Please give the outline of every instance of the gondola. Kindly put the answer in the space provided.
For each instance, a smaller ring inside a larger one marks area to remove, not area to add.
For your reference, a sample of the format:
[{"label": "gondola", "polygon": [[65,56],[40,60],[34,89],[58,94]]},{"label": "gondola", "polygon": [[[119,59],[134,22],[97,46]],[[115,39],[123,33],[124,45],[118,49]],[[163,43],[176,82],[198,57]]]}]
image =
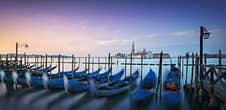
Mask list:
[{"label": "gondola", "polygon": [[155,90],[157,79],[155,72],[150,69],[149,71],[142,82],[139,89],[138,89],[134,92],[130,94],[130,99],[131,103],[135,104],[139,104],[142,103],[147,102],[154,96],[155,92]]},{"label": "gondola", "polygon": [[113,85],[98,89],[97,88],[94,94],[97,96],[113,96],[119,94],[135,89],[137,86],[137,79],[139,75],[139,71],[137,70],[132,74],[134,75],[124,78],[126,79],[121,80],[117,83]]},{"label": "gondola", "polygon": [[109,86],[109,85],[117,83],[119,80],[120,82],[120,80],[124,73],[124,70],[123,69],[121,70],[117,73],[114,75],[110,76],[106,78],[101,79],[99,82],[95,82],[92,80],[87,81],[89,82],[81,82],[74,80],[68,80],[68,84],[67,88],[69,92],[74,93],[79,92],[92,90],[92,88],[101,88]]},{"label": "gondola", "polygon": [[[66,80],[63,76],[62,78],[58,78],[50,79],[48,81],[48,88],[53,89],[64,89],[65,85],[65,80]],[[76,79],[75,77],[75,79],[71,79],[71,80],[80,81],[84,81],[84,79],[85,79],[91,75],[91,76],[96,75],[100,72],[101,68],[97,69],[96,71],[90,72],[92,73],[85,75],[87,76],[83,76],[81,77]],[[66,78],[66,75],[65,76]]]},{"label": "gondola", "polygon": [[50,65],[49,67],[42,69],[40,69],[32,71],[32,74],[35,75],[39,76],[43,74],[43,73],[47,73],[55,69],[57,66],[51,67]]},{"label": "gondola", "polygon": [[86,74],[87,70],[87,69],[77,72],[77,69],[79,68],[74,69],[76,70],[65,72],[60,72],[61,74],[51,74],[47,74],[47,77],[45,72],[45,74],[41,73],[44,75],[34,75],[34,74],[30,72],[26,72],[25,75],[21,76],[23,77],[18,77],[18,75],[13,75],[15,76],[17,77],[13,77],[13,76],[12,74],[11,77],[4,77],[4,82],[9,83],[13,83],[17,82],[15,83],[23,85],[27,85],[31,86],[29,85],[39,86],[43,86],[43,78],[48,79],[63,78],[63,75],[60,75],[62,74],[66,74],[69,76],[67,77],[73,78],[70,76],[74,76],[74,78],[79,78],[80,76],[84,76]]},{"label": "gondola", "polygon": [[171,65],[171,69],[169,73],[168,73],[163,85],[164,90],[163,95],[164,102],[169,106],[176,107],[180,105],[181,99],[180,86],[179,81],[178,68],[175,67],[175,65]]},{"label": "gondola", "polygon": [[[30,83],[30,86],[43,87],[47,88],[49,86],[49,82],[51,85],[53,82],[53,85],[59,81],[57,80],[63,80],[63,75],[60,74],[43,74],[42,77],[35,76],[31,76],[30,81],[31,82],[28,82],[27,83],[27,78],[18,78],[18,83],[21,83],[29,85],[29,84]],[[71,76],[75,76],[72,78],[76,78],[80,79],[79,78],[84,76],[86,74],[87,70],[88,69],[84,69],[84,70],[76,72],[72,71],[73,72],[69,72],[66,74],[64,74],[71,78],[72,80]],[[52,76],[54,75],[54,77]]]}]

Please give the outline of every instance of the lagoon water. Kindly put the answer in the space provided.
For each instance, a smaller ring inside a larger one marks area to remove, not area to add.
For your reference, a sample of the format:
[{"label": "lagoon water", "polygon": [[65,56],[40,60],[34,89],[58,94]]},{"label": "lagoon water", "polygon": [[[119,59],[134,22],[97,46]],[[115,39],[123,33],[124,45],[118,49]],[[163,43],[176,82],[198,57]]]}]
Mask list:
[{"label": "lagoon water", "polygon": [[[175,108],[170,108],[164,105],[163,101],[158,101],[154,98],[147,104],[139,106],[139,105],[136,106],[131,104],[129,98],[129,94],[133,91],[115,96],[111,97],[97,97],[93,96],[88,93],[84,92],[75,94],[70,94],[63,91],[50,91],[46,89],[30,88],[19,88],[15,91],[11,91],[11,94],[7,94],[7,91],[4,83],[0,83],[0,110],[161,110],[171,110],[169,109],[175,110]],[[194,108],[192,104],[188,103],[188,97],[184,93],[182,88],[181,90],[181,96],[182,94],[181,105],[176,109],[181,110],[194,110],[199,108]],[[126,61],[123,59],[113,59],[113,66],[112,64],[113,70],[113,74],[118,72],[121,69],[125,68],[124,62]],[[145,75],[151,67],[158,77],[158,73],[159,65],[143,65],[143,72],[142,76],[145,77]],[[159,64],[159,59],[144,59],[143,64]],[[170,68],[169,66],[163,66],[163,80],[167,73],[169,72]],[[218,59],[208,59],[206,64],[218,64]],[[71,63],[64,63],[64,71],[68,71],[71,70]],[[181,85],[184,85],[186,68],[184,65],[183,74],[181,80]],[[135,71],[136,69],[140,70],[141,65],[132,65],[132,71]],[[191,68],[189,65],[188,72],[188,83],[190,82],[191,76]],[[90,65],[90,71],[93,71],[99,67],[96,63],[94,66]],[[126,67],[126,75],[128,76],[130,72],[130,67],[128,64]],[[102,72],[103,72],[107,69],[107,65],[101,64]],[[163,64],[169,64],[171,60],[167,59],[163,59]],[[133,59],[132,63],[139,63],[142,61],[139,59]],[[177,58],[173,58],[171,63],[177,64]],[[80,70],[84,69],[85,66],[82,64],[80,64]],[[226,59],[222,59],[222,64],[226,65]],[[65,59],[65,62],[70,62],[72,59]],[[57,59],[54,59],[55,63],[52,65],[57,65]],[[56,68],[52,73],[57,73],[58,69]],[[105,62],[105,59],[101,59],[100,62]],[[130,59],[127,59],[127,63],[130,63]],[[97,63],[97,58],[93,60]],[[191,59],[189,59],[189,64],[191,64]],[[81,59],[81,62],[84,62],[84,59]],[[187,62],[184,58],[184,64]]]}]

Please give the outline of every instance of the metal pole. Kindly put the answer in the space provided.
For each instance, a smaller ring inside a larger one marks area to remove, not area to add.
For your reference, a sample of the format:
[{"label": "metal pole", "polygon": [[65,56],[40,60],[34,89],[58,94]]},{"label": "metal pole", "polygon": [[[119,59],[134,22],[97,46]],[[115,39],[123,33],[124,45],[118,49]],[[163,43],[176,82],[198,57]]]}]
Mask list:
[{"label": "metal pole", "polygon": [[204,28],[202,25],[200,28],[200,63],[199,61],[200,65],[199,67],[200,69],[200,82],[202,80],[203,76],[203,72],[202,68],[203,62],[203,40]]}]

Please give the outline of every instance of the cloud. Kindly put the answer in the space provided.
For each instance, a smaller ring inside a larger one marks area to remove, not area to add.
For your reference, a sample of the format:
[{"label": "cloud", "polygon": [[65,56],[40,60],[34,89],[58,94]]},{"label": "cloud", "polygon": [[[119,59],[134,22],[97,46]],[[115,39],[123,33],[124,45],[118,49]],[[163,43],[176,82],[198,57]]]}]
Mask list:
[{"label": "cloud", "polygon": [[148,38],[152,38],[159,37],[161,35],[157,34],[149,34],[145,36]]},{"label": "cloud", "polygon": [[168,35],[175,36],[189,36],[198,35],[198,32],[196,31],[177,31],[179,32],[175,32]]},{"label": "cloud", "polygon": [[212,29],[208,31],[211,33],[220,33],[226,31],[223,29]]},{"label": "cloud", "polygon": [[104,46],[102,45],[106,46],[115,45],[123,44],[126,44],[130,42],[130,40],[124,40],[126,39],[120,40],[112,39],[114,40],[97,40],[97,44],[100,45]]}]

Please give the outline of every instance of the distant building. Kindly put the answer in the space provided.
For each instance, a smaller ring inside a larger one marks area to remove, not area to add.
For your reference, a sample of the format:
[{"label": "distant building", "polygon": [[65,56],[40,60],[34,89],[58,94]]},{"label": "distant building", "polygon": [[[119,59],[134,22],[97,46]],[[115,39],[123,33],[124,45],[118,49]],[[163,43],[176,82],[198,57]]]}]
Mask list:
[{"label": "distant building", "polygon": [[[135,49],[135,45],[133,41],[132,46],[131,53],[130,54],[126,54],[118,53],[113,57],[119,58],[130,57],[132,52],[132,57],[135,58],[141,58],[142,55],[144,57],[142,58],[147,58],[152,59],[150,58],[159,59],[160,57],[160,53],[152,53],[152,51],[147,51],[145,48],[141,51],[134,52],[137,51]],[[170,56],[169,53],[163,53],[163,58],[167,59],[171,57]]]},{"label": "distant building", "polygon": [[[145,47],[142,51],[137,51],[135,54],[135,45],[133,41],[132,46],[132,54],[133,58],[141,58],[142,54],[143,56],[143,58],[150,58],[154,57],[152,56],[152,52],[150,51],[146,51]],[[130,56],[129,54],[128,56]]]},{"label": "distant building", "polygon": [[[170,57],[169,53],[163,53],[163,54],[162,58],[165,59],[170,59]],[[154,53],[153,55],[153,59],[159,59],[160,57],[160,53]]]}]

